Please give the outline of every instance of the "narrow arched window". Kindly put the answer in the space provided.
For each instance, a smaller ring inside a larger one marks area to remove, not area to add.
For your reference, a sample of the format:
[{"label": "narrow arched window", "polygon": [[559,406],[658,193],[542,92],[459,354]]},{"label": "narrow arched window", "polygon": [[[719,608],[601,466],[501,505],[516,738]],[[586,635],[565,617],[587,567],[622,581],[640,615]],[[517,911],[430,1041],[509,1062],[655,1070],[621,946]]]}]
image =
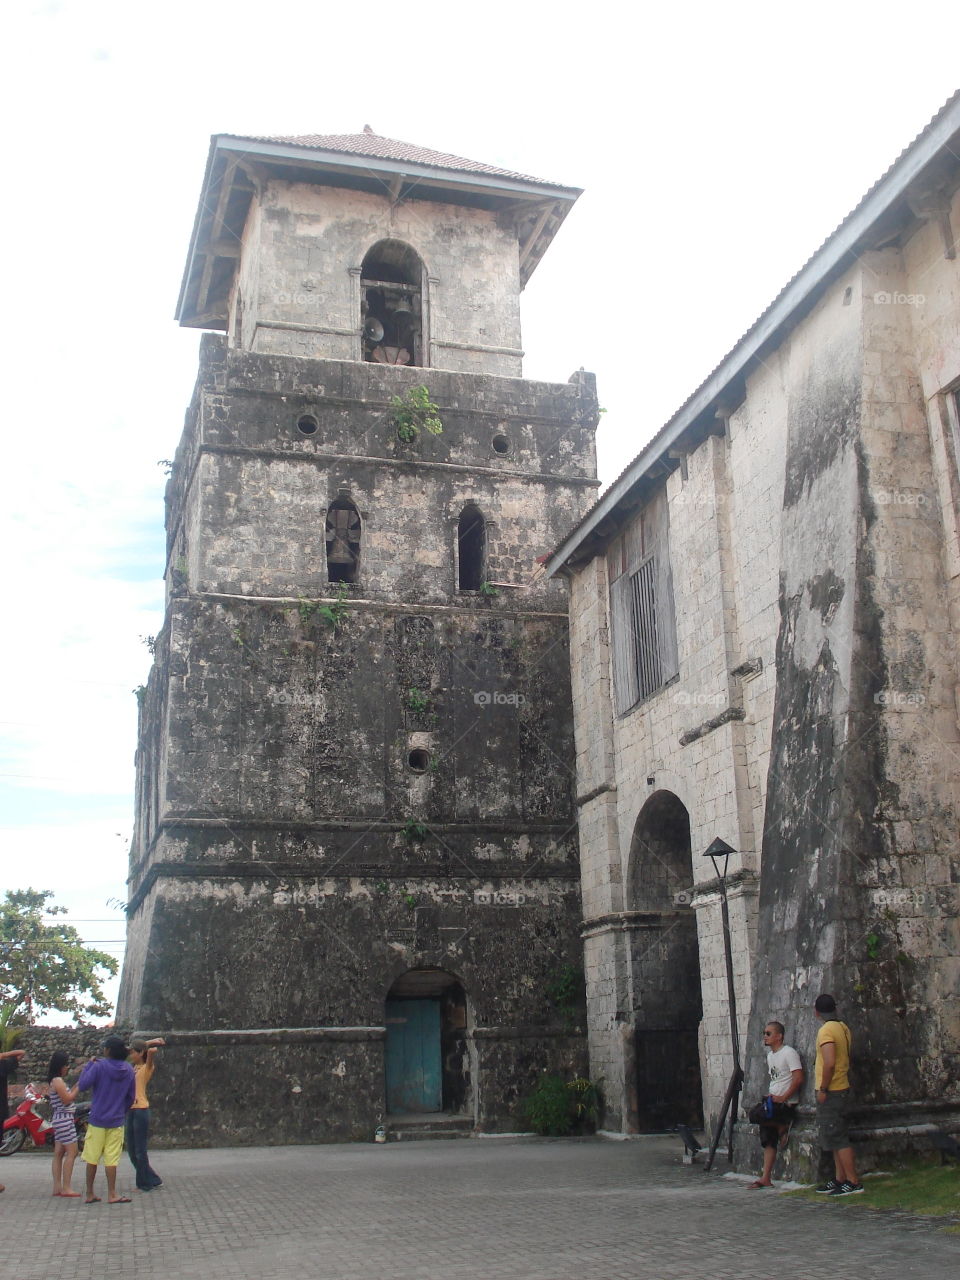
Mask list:
[{"label": "narrow arched window", "polygon": [[484,580],[486,541],[485,521],[479,508],[471,503],[464,507],[458,522],[458,589],[463,590],[480,590]]},{"label": "narrow arched window", "polygon": [[363,339],[363,356],[366,361],[399,365],[424,365],[422,319],[423,264],[418,254],[408,245],[400,241],[384,240],[374,245],[365,256],[361,268],[361,323]]},{"label": "narrow arched window", "polygon": [[349,498],[341,496],[334,501],[328,510],[326,520],[326,549],[328,582],[355,583],[358,579],[361,536],[361,520],[358,510]]}]

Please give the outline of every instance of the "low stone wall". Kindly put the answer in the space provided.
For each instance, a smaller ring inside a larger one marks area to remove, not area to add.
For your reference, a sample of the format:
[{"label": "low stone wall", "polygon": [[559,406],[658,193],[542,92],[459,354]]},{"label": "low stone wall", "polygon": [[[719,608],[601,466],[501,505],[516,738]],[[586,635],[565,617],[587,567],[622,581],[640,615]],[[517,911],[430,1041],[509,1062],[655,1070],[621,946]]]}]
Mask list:
[{"label": "low stone wall", "polygon": [[[385,1030],[373,1027],[252,1029],[248,1030],[167,1031],[150,1087],[152,1147],[208,1147],[358,1141],[372,1141],[377,1125],[385,1119],[384,1076]],[[478,1132],[508,1132],[523,1127],[522,1101],[545,1070],[571,1077],[587,1073],[586,1041],[582,1032],[478,1027],[470,1038],[481,1089],[464,1112]],[[17,1046],[27,1051],[9,1091],[16,1100],[27,1082],[45,1084],[49,1057],[60,1048],[73,1056],[68,1072],[74,1079],[86,1060],[100,1054],[106,1029],[28,1027]],[[119,1028],[116,1033],[126,1036],[160,1034]]]},{"label": "low stone wall", "polygon": [[[47,1027],[34,1025],[26,1028],[15,1046],[25,1052],[25,1057],[21,1060],[15,1077],[11,1078],[9,1093],[11,1100],[21,1097],[24,1085],[28,1083],[46,1084],[49,1060],[55,1051],[61,1050],[72,1055],[67,1075],[76,1076],[88,1058],[99,1056],[105,1037],[114,1030],[88,1026]],[[121,1028],[118,1034],[125,1034]]]},{"label": "low stone wall", "polygon": [[[960,1099],[944,1099],[936,1102],[871,1105],[853,1110],[850,1117],[850,1134],[859,1173],[888,1170],[916,1157],[928,1158],[938,1150],[935,1140],[938,1134],[960,1136]],[[833,1177],[833,1159],[821,1150],[817,1130],[815,1109],[802,1105],[787,1147],[775,1165],[774,1179],[786,1178],[807,1183]],[[762,1168],[762,1157],[757,1127],[739,1119],[735,1127],[735,1167],[743,1171]],[[726,1138],[725,1134],[716,1158],[718,1166],[726,1167]]]}]

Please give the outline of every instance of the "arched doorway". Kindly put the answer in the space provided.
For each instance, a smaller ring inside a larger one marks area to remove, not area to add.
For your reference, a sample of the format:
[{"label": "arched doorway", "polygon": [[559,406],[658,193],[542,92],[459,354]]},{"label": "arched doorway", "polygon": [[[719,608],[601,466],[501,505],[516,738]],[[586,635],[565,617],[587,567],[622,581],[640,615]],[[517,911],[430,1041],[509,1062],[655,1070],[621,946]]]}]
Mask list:
[{"label": "arched doorway", "polygon": [[689,814],[680,800],[670,792],[660,790],[648,799],[636,821],[631,848],[628,890],[631,930],[630,958],[632,979],[637,1075],[637,1120],[640,1131],[660,1131],[682,1122],[697,1128],[702,1124],[702,1095],[699,1058],[699,1026],[702,1016],[701,980],[696,919],[689,903],[692,874]]},{"label": "arched doorway", "polygon": [[470,1098],[470,1073],[467,1041],[468,1029],[467,1001],[463,986],[454,975],[438,968],[420,968],[407,971],[392,984],[386,1000],[385,1021],[387,1034],[385,1052],[386,1098],[388,1114],[397,1115],[465,1112]]}]

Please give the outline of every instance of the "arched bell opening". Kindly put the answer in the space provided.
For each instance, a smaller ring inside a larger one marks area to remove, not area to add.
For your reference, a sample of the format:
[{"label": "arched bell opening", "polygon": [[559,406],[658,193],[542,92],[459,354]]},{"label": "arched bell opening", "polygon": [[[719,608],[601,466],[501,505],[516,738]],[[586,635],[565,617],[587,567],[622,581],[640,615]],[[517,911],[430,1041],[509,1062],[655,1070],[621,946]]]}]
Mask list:
[{"label": "arched bell opening", "polygon": [[360,514],[350,499],[342,495],[331,504],[327,512],[325,534],[328,581],[334,583],[357,583],[359,574],[361,535],[362,530]]},{"label": "arched bell opening", "polygon": [[692,873],[689,812],[675,794],[659,790],[647,800],[636,821],[631,847],[627,894],[637,1073],[637,1126],[641,1132],[661,1131],[683,1123],[698,1129],[702,1124],[702,1094],[699,1051],[699,1027],[702,1017],[701,973],[696,918],[689,903]]},{"label": "arched bell opening", "polygon": [[367,361],[387,364],[420,366],[425,364],[423,336],[423,264],[418,254],[407,244],[394,240],[383,240],[374,245],[365,256],[361,268],[361,319],[363,358]]},{"label": "arched bell opening", "polygon": [[457,976],[437,968],[419,968],[407,971],[394,982],[386,997],[385,1022],[387,1034],[385,1052],[386,1098],[388,1113],[397,1116],[416,1114],[462,1114],[470,1110],[472,1083],[467,1000],[465,991]]}]

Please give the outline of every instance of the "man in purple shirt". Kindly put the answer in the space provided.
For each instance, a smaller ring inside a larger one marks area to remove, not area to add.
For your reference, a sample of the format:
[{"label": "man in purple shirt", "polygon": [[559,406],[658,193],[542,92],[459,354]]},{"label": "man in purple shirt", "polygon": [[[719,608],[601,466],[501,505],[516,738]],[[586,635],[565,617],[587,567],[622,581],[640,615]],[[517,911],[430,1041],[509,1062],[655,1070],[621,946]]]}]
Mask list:
[{"label": "man in purple shirt", "polygon": [[77,1082],[79,1091],[92,1090],[92,1103],[82,1157],[86,1164],[86,1204],[98,1203],[101,1199],[93,1194],[97,1167],[102,1158],[104,1164],[109,1203],[130,1203],[130,1197],[116,1195],[117,1168],[122,1150],[125,1117],[135,1097],[135,1073],[127,1060],[128,1048],[121,1037],[112,1034],[103,1043],[104,1057],[90,1060],[84,1067]]}]

